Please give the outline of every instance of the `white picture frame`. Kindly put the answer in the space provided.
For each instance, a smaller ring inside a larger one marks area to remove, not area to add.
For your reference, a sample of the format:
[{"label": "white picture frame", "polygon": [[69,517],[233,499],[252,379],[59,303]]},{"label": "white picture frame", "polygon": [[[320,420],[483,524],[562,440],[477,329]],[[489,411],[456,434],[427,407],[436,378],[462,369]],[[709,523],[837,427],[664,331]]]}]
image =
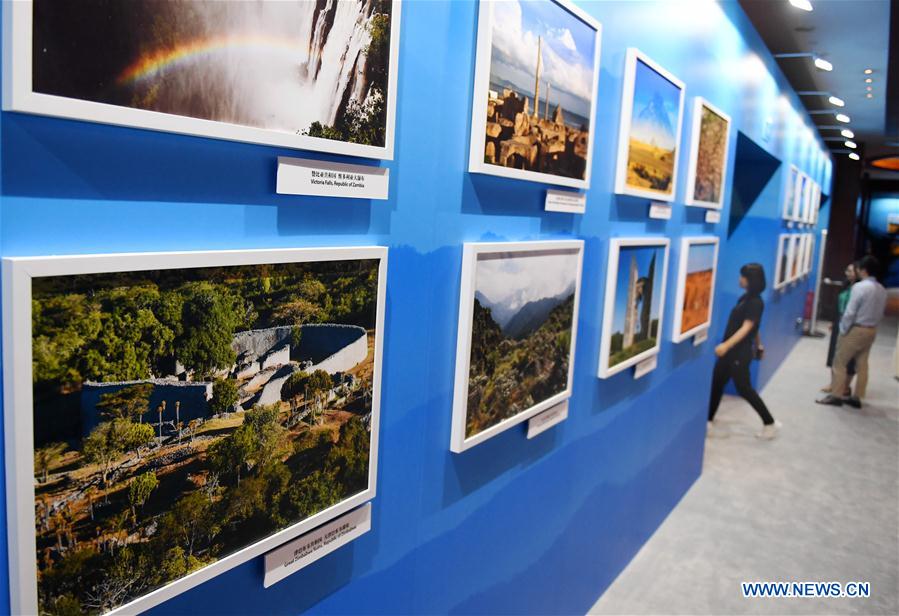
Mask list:
[{"label": "white picture frame", "polygon": [[806,276],[810,275],[814,265],[815,235],[814,233],[808,233],[806,237],[806,242],[804,255],[805,259],[804,264],[804,273]]},{"label": "white picture frame", "polygon": [[795,282],[801,277],[800,268],[800,250],[801,234],[795,233],[789,235],[788,246],[788,262],[789,266],[786,278],[786,283],[791,283]]},{"label": "white picture frame", "polygon": [[469,172],[581,189],[589,189],[593,159],[596,121],[602,29],[602,24],[570,0],[536,0],[543,3],[551,3],[570,14],[589,28],[594,30],[593,78],[590,92],[592,96],[589,114],[589,132],[587,140],[587,156],[583,179],[545,172],[521,169],[485,162],[485,151],[487,143],[487,132],[494,21],[495,0],[479,0],[476,53],[469,153]]},{"label": "white picture frame", "polygon": [[[680,156],[684,101],[686,88],[685,84],[674,75],[636,48],[628,48],[626,56],[621,103],[621,112],[619,122],[615,188],[615,193],[650,199],[655,201],[674,202],[677,194],[677,181]],[[674,149],[669,191],[656,190],[632,186],[628,182],[630,137],[631,133],[637,69],[640,62],[679,90],[679,98],[674,140],[673,145]]]},{"label": "white picture frame", "polygon": [[[454,385],[452,424],[450,448],[453,453],[461,453],[491,438],[568,399],[572,394],[583,259],[584,240],[548,240],[542,241],[464,243],[459,309]],[[543,400],[472,435],[467,435],[468,401],[475,299],[477,291],[479,258],[483,256],[494,256],[498,259],[512,255],[533,256],[541,254],[547,255],[570,254],[575,259],[573,308],[566,389]]]},{"label": "white picture frame", "polygon": [[157,605],[321,525],[373,499],[376,493],[381,386],[387,271],[387,248],[378,245],[340,248],[291,248],[189,252],[160,252],[33,257],[7,257],[2,259],[4,414],[8,550],[11,611],[17,614],[37,614],[38,608],[33,441],[32,338],[32,280],[37,277],[292,263],[367,259],[379,261],[374,341],[368,485],[366,489],[307,518],[248,545],[214,562],[115,608],[108,614],[134,614]]},{"label": "white picture frame", "polygon": [[385,142],[383,146],[347,142],[239,124],[172,114],[126,106],[48,94],[34,91],[32,70],[33,4],[30,0],[3,3],[3,93],[2,102],[4,110],[188,135],[334,154],[385,160],[393,160],[395,133],[395,115],[399,66],[399,39],[401,27],[401,0],[392,0],[390,43],[385,126]]},{"label": "white picture frame", "polygon": [[[689,158],[686,190],[684,205],[719,210],[723,208],[725,192],[727,187],[731,121],[730,116],[712,104],[706,99],[697,96],[694,100],[693,108]],[[726,125],[724,137],[724,148],[720,171],[721,175],[719,195],[716,201],[703,200],[695,198],[696,183],[701,142],[702,114],[704,108],[714,115],[719,117]]]},{"label": "white picture frame", "polygon": [[800,223],[802,220],[802,211],[806,186],[809,180],[808,176],[799,170],[797,177],[797,184],[793,194],[793,205],[791,218],[793,222]]},{"label": "white picture frame", "polygon": [[[718,263],[719,240],[718,236],[699,236],[681,238],[673,324],[672,341],[678,343],[709,329],[714,313],[714,301]],[[713,251],[711,273],[711,279],[709,283],[708,314],[706,320],[692,327],[683,328],[683,317],[687,286],[687,280],[689,273],[689,250],[695,246],[713,246]]]},{"label": "white picture frame", "polygon": [[789,281],[787,278],[790,270],[789,257],[789,242],[790,234],[783,233],[778,236],[775,267],[775,275],[773,287],[776,291],[784,288]]},{"label": "white picture frame", "polygon": [[[610,240],[606,277],[601,340],[600,344],[599,363],[597,374],[599,378],[608,378],[659,354],[664,334],[663,329],[670,239],[661,237],[633,237],[631,238],[614,238]],[[656,342],[654,346],[620,362],[610,366],[610,355],[615,315],[616,295],[623,290],[618,289],[619,263],[621,248],[650,247],[663,250],[663,260],[661,272],[654,274],[661,277],[660,281],[659,304],[657,323]]]},{"label": "white picture frame", "polygon": [[790,164],[787,174],[787,180],[782,209],[782,219],[788,222],[794,222],[795,220],[793,213],[795,198],[795,192],[799,189],[800,183],[800,173],[797,166]]},{"label": "white picture frame", "polygon": [[812,222],[812,207],[813,199],[816,183],[808,176],[803,197],[801,218],[800,222],[806,225],[810,225]]}]

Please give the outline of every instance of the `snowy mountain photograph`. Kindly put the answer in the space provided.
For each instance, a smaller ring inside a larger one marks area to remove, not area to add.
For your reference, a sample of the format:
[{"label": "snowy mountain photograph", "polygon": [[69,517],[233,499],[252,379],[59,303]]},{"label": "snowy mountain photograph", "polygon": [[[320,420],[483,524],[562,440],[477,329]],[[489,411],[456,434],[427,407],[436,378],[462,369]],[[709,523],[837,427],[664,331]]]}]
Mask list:
[{"label": "snowy mountain photograph", "polygon": [[567,389],[574,334],[574,319],[581,248],[482,253],[476,263],[465,433],[468,438],[532,408]]}]

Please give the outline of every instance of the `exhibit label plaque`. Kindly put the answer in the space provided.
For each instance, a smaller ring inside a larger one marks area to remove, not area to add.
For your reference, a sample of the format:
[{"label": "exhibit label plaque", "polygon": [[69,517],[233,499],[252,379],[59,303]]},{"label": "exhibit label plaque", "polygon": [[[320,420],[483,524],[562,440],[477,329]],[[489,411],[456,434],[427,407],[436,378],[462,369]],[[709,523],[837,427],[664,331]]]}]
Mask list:
[{"label": "exhibit label plaque", "polygon": [[672,214],[672,208],[670,204],[659,202],[652,202],[650,206],[649,218],[667,220],[671,218]]},{"label": "exhibit label plaque", "polygon": [[708,329],[704,329],[696,334],[693,339],[694,346],[698,346],[703,343],[708,339]]},{"label": "exhibit label plaque", "polygon": [[711,224],[718,223],[721,219],[721,215],[720,211],[707,211],[705,217],[705,222]]},{"label": "exhibit label plaque", "polygon": [[634,378],[635,380],[654,370],[657,366],[658,356],[654,355],[635,365]]},{"label": "exhibit label plaque", "polygon": [[548,189],[545,202],[545,210],[548,211],[568,213],[584,213],[586,209],[586,194],[576,192]]},{"label": "exhibit label plaque", "polygon": [[371,527],[371,504],[367,503],[361,507],[350,512],[270,552],[265,555],[265,572],[263,585],[267,588],[369,531]]},{"label": "exhibit label plaque", "polygon": [[282,194],[358,198],[383,200],[388,198],[389,169],[380,167],[285,157],[278,157],[278,164],[276,192]]},{"label": "exhibit label plaque", "polygon": [[568,399],[533,417],[528,421],[527,434],[528,439],[533,438],[552,427],[567,419],[568,415]]}]

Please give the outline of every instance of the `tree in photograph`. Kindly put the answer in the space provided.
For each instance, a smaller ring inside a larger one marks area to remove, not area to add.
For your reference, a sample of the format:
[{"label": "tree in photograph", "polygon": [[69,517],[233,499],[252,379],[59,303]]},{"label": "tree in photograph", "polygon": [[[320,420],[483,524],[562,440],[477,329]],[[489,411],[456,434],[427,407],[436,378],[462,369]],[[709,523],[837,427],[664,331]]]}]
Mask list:
[{"label": "tree in photograph", "polygon": [[264,406],[258,405],[246,413],[241,429],[249,430],[255,445],[248,458],[253,462],[258,474],[271,462],[277,461],[288,452],[287,431],[279,422],[280,409],[278,404]]},{"label": "tree in photograph", "polygon": [[153,428],[148,424],[136,424],[129,420],[123,419],[100,423],[83,441],[82,451],[87,461],[100,466],[102,481],[104,488],[108,488],[108,475],[114,461],[129,451],[135,451],[139,454],[139,449],[153,440]]},{"label": "tree in photograph", "polygon": [[99,424],[84,440],[82,448],[83,455],[89,463],[98,464],[100,468],[103,487],[108,489],[108,475],[114,461],[124,454],[124,443],[120,431],[116,426],[118,422],[112,421]]},{"label": "tree in photograph", "polygon": [[96,302],[88,300],[84,294],[59,294],[32,300],[33,343],[32,348],[34,382],[54,382],[65,387],[81,382],[84,378],[78,367],[77,359],[84,347],[97,337],[101,328],[99,307]]},{"label": "tree in photograph", "polygon": [[122,435],[123,446],[126,452],[134,452],[139,460],[141,457],[141,448],[153,442],[154,434],[151,424],[137,424],[133,422],[125,420],[119,420],[117,423],[120,428]]},{"label": "tree in photograph", "polygon": [[192,557],[202,539],[210,540],[218,533],[219,525],[213,520],[211,504],[201,491],[193,491],[177,501],[169,513],[163,516],[160,522],[159,538],[163,545],[181,546],[186,552],[188,558]]},{"label": "tree in photograph", "polygon": [[60,462],[67,448],[67,444],[58,442],[46,445],[34,451],[34,464],[35,470],[41,474],[41,482],[46,483],[48,479],[49,470]]},{"label": "tree in photograph", "polygon": [[290,401],[292,413],[295,413],[298,406],[300,397],[304,397],[309,376],[305,371],[299,371],[292,374],[286,379],[281,388],[281,398]]},{"label": "tree in photograph", "polygon": [[229,475],[233,473],[236,477],[236,486],[240,486],[242,469],[252,457],[256,447],[256,441],[252,430],[245,425],[241,426],[229,435],[213,444],[208,450],[210,462],[214,470],[223,475]]},{"label": "tree in photograph", "polygon": [[226,413],[232,411],[234,406],[237,402],[239,397],[237,383],[232,379],[218,379],[213,383],[212,393],[212,397],[209,402],[209,408],[211,413],[216,415]]},{"label": "tree in photograph", "polygon": [[315,409],[316,413],[320,413],[323,409],[324,404],[332,387],[332,380],[330,375],[324,370],[316,370],[310,376],[307,383],[308,391],[308,396],[315,401]]},{"label": "tree in photograph", "polygon": [[207,282],[191,282],[182,286],[181,290],[184,297],[182,334],[175,342],[175,356],[186,368],[202,376],[210,375],[218,369],[229,368],[236,360],[236,354],[231,345],[234,332],[246,321],[247,309],[242,300],[226,288]]},{"label": "tree in photograph", "polygon": [[360,419],[354,416],[340,427],[340,434],[337,444],[332,447],[328,453],[325,463],[325,467],[334,474],[336,481],[350,494],[360,491],[368,485],[368,477],[370,442],[369,433]]},{"label": "tree in photograph", "polygon": [[299,519],[304,519],[326,508],[339,501],[341,497],[339,486],[335,482],[332,476],[320,470],[316,470],[305,477],[289,489],[287,497],[289,504],[295,511]]},{"label": "tree in photograph", "polygon": [[166,408],[166,401],[164,400],[157,406],[158,420],[158,436],[161,443],[163,437],[162,434],[162,418]]},{"label": "tree in photograph", "polygon": [[128,419],[133,421],[142,422],[142,417],[149,409],[149,399],[154,389],[153,383],[142,383],[124,387],[114,392],[101,394],[100,399],[96,406],[102,417],[109,420],[118,419]]},{"label": "tree in photograph", "polygon": [[135,477],[129,486],[128,497],[134,524],[137,524],[137,511],[142,509],[152,492],[158,487],[159,483],[156,475],[154,471],[149,471]]}]

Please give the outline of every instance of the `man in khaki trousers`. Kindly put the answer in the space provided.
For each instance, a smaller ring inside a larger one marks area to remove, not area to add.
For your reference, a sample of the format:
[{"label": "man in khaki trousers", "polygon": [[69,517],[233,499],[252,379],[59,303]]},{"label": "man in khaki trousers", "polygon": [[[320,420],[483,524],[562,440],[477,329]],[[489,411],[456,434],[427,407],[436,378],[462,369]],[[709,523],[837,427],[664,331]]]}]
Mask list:
[{"label": "man in khaki trousers", "polygon": [[887,296],[885,289],[874,277],[878,267],[878,261],[872,256],[868,255],[860,260],[855,266],[859,281],[853,286],[848,304],[839,325],[840,333],[833,361],[832,372],[831,392],[844,392],[847,384],[847,367],[851,360],[855,360],[857,373],[855,394],[844,398],[838,397],[832,393],[816,402],[828,405],[841,406],[844,402],[856,408],[861,408],[861,399],[865,397],[868,378],[868,357],[876,336],[877,327],[882,319],[885,311]]}]

